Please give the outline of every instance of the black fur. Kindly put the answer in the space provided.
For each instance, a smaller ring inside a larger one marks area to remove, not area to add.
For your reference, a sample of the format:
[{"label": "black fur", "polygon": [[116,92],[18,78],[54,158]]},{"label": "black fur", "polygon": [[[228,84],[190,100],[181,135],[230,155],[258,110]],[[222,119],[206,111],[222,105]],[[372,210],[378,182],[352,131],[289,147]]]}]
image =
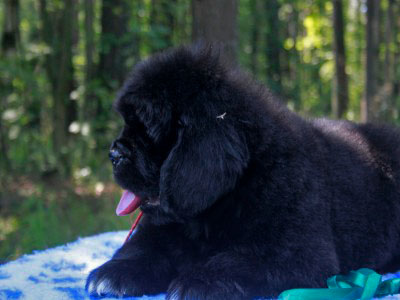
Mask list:
[{"label": "black fur", "polygon": [[111,261],[91,272],[86,287],[92,294],[135,295],[167,293],[167,299],[251,299],[258,296],[275,296],[284,290],[292,288],[322,287],[329,276],[366,266],[382,272],[398,267],[400,240],[400,211],[399,182],[400,136],[398,131],[389,127],[323,119],[305,120],[283,106],[263,87],[241,72],[229,69],[210,48],[187,48],[183,47],[153,57],[139,64],[120,91],[114,106],[127,123],[113,146],[124,155],[113,170],[118,184],[142,197],[144,216],[136,233],[129,242],[116,252]]}]

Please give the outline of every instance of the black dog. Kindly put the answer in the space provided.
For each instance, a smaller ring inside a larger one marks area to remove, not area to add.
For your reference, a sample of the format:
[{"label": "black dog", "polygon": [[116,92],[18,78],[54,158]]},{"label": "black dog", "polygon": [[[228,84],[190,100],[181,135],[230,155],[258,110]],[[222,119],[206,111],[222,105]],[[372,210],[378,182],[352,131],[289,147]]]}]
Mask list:
[{"label": "black dog", "polygon": [[144,214],[136,233],[108,262],[91,272],[85,288],[93,295],[135,295],[167,293],[167,299],[250,299],[260,296],[275,296],[287,288],[322,287],[329,276],[366,266],[381,272],[398,267],[400,239],[400,173],[400,133],[389,127],[321,119],[305,120],[278,103],[268,91],[239,71],[229,69],[211,48],[188,48],[184,47],[152,57],[138,65],[119,93],[114,105],[125,121],[124,130],[112,146],[111,153],[116,181],[126,190],[128,213],[139,205]]}]

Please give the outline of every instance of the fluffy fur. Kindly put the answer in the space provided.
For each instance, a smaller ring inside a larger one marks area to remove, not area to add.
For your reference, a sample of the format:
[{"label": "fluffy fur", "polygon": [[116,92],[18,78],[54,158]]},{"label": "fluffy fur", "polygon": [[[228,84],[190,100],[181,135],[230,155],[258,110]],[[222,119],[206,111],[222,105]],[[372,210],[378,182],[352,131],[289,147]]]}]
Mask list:
[{"label": "fluffy fur", "polygon": [[188,48],[184,47],[157,55],[139,64],[128,79],[117,97],[115,107],[125,121],[124,129],[111,147],[121,153],[121,159],[114,167],[115,180],[123,187],[141,196],[144,216],[135,235],[106,263],[93,271],[88,278],[87,288],[91,294],[135,295],[167,293],[167,299],[251,299],[258,296],[274,296],[289,288],[323,287],[328,276],[364,267],[384,272],[397,267],[400,232],[399,166],[400,152],[400,136],[398,131],[389,127],[322,119],[308,120],[300,117],[275,100],[268,90],[241,72],[228,68],[211,48]]}]

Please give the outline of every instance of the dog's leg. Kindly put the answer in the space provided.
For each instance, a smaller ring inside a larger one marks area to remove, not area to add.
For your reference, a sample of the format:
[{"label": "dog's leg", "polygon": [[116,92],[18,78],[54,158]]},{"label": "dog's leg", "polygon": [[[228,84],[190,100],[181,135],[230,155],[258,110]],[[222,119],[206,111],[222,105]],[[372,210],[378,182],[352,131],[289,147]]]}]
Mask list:
[{"label": "dog's leg", "polygon": [[[171,280],[177,276],[175,257],[179,254],[176,249],[172,250],[167,248],[173,238],[174,234],[171,234],[171,226],[154,226],[146,224],[144,226],[141,224],[136,232],[126,244],[116,252],[112,259],[91,272],[87,280],[86,289],[91,295],[102,296],[106,295],[123,296],[136,296],[156,294],[165,292]],[[180,244],[176,240],[174,244]]]},{"label": "dog's leg", "polygon": [[191,299],[214,300],[234,300],[253,299],[257,297],[275,297],[281,292],[286,289],[303,287],[301,288],[319,287],[323,286],[328,276],[335,274],[338,269],[337,265],[329,266],[329,258],[326,264],[321,262],[321,268],[309,264],[306,259],[303,262],[301,257],[293,257],[291,261],[286,261],[283,265],[281,259],[277,257],[278,260],[261,258],[251,254],[245,255],[233,252],[225,252],[216,255],[210,258],[203,264],[199,264],[195,267],[190,267],[179,275],[170,285],[167,294],[167,300],[182,300]]}]

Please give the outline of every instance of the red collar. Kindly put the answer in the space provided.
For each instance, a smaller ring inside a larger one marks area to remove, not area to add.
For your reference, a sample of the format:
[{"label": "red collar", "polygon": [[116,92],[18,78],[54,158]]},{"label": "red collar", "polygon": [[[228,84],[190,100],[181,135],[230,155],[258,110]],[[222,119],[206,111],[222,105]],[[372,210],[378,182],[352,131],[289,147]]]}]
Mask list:
[{"label": "red collar", "polygon": [[133,224],[132,225],[132,226],[124,243],[124,244],[128,242],[132,234],[132,233],[137,226],[140,220],[143,215],[143,213],[144,212],[140,211],[135,220]]}]

